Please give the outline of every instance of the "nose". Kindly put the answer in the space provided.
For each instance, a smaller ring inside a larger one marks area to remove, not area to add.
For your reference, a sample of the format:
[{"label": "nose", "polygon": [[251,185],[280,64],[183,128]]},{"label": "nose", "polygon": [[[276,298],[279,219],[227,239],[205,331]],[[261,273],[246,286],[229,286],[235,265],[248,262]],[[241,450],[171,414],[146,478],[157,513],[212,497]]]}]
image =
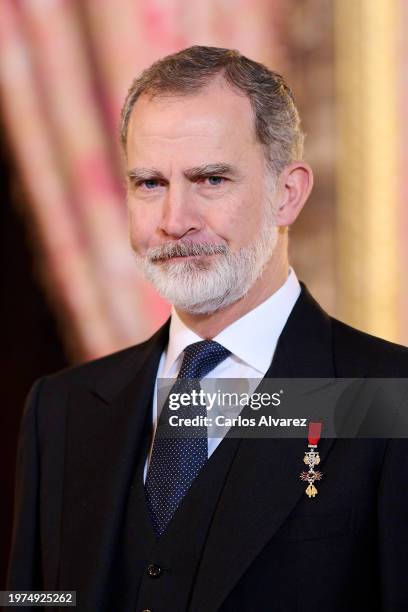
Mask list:
[{"label": "nose", "polygon": [[198,231],[202,226],[202,222],[197,209],[194,205],[193,196],[188,187],[180,184],[170,184],[168,188],[163,202],[161,218],[158,229],[161,234],[167,238],[174,239],[178,239],[184,236]]}]

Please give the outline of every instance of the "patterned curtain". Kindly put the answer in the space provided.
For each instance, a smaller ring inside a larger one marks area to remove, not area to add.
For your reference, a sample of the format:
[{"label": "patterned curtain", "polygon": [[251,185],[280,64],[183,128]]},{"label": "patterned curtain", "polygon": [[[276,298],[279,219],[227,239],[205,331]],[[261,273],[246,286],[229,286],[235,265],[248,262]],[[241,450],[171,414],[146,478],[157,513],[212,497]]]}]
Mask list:
[{"label": "patterned curtain", "polygon": [[330,312],[359,327],[399,342],[408,342],[408,282],[400,262],[406,259],[407,211],[403,164],[406,157],[406,90],[405,66],[407,7],[399,0],[138,0],[0,0],[0,105],[23,194],[20,205],[31,244],[36,273],[47,295],[71,359],[82,360],[100,356],[147,338],[168,315],[169,307],[139,275],[129,246],[121,151],[118,144],[118,115],[131,80],[156,59],[195,43],[234,48],[284,74],[294,90],[307,132],[306,153],[318,176],[310,202],[292,231],[291,258],[297,272]]},{"label": "patterned curtain", "polygon": [[281,64],[281,48],[274,36],[273,23],[281,5],[263,0],[239,1],[153,0],[0,0],[0,101],[11,148],[15,156],[24,194],[22,211],[33,247],[36,270],[56,315],[69,354],[76,360],[96,357],[147,338],[168,315],[168,306],[138,274],[129,244],[121,156],[117,135],[120,109],[130,83],[141,70],[158,58],[192,44],[205,44],[234,47],[261,61],[269,61],[272,55]]}]

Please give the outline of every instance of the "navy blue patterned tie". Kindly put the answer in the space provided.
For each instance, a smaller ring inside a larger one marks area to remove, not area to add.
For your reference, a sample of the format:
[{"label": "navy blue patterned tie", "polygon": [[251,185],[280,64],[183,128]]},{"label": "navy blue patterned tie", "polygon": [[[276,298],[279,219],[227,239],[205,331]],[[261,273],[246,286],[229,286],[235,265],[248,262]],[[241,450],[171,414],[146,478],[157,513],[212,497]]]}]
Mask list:
[{"label": "navy blue patterned tie", "polygon": [[[206,427],[201,428],[201,432],[195,428],[195,437],[188,437],[188,432],[181,437],[162,437],[157,428],[148,472],[145,485],[146,498],[154,530],[158,538],[165,531],[178,506],[208,458],[208,444]],[[209,340],[204,340],[185,347],[182,365],[176,381],[169,394],[175,392],[179,393],[188,392],[201,387],[198,382],[231,353],[215,341]],[[190,407],[182,416],[206,416],[206,406],[195,406],[193,415]],[[163,406],[158,425],[167,423],[170,413],[168,401]]]}]

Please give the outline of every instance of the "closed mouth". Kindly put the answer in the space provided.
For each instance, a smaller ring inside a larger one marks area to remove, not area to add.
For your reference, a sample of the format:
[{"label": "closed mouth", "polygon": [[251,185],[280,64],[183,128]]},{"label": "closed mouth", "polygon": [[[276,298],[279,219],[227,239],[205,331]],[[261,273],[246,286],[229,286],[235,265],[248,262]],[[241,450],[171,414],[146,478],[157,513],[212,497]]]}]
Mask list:
[{"label": "closed mouth", "polygon": [[211,256],[212,255],[202,254],[197,254],[195,255],[174,255],[167,257],[158,258],[153,260],[153,263],[160,263],[172,260],[187,260],[194,259]]}]

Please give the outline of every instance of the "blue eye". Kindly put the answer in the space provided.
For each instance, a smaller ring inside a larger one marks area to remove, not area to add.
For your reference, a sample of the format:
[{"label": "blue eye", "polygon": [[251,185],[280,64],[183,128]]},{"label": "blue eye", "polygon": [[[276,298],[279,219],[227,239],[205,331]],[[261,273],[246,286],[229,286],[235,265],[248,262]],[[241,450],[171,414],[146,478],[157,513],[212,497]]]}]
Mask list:
[{"label": "blue eye", "polygon": [[211,185],[216,186],[221,184],[224,179],[222,178],[224,177],[216,176],[210,176],[209,178],[208,176],[208,180],[210,184]]},{"label": "blue eye", "polygon": [[148,189],[152,189],[158,186],[158,181],[154,179],[149,179],[144,181],[143,180],[143,185]]}]

